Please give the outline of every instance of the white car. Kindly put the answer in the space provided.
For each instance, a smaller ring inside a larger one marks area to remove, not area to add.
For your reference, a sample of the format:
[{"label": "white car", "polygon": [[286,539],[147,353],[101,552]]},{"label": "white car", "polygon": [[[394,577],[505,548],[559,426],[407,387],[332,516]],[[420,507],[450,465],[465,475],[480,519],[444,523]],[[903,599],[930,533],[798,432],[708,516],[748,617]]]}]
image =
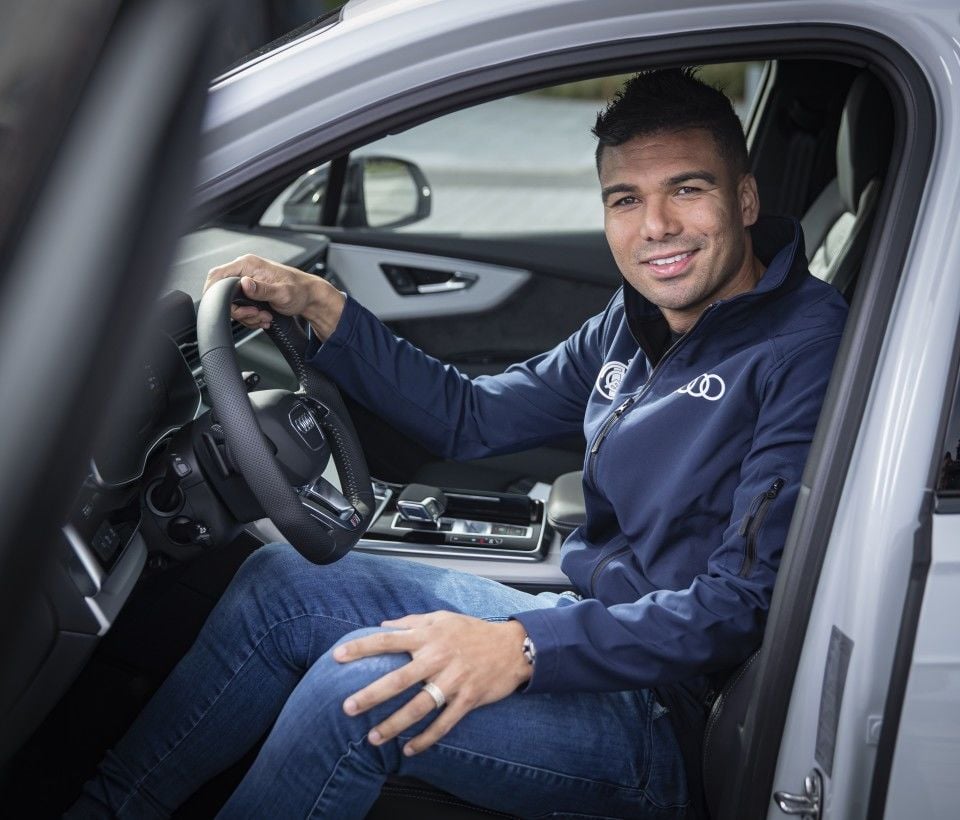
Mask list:
[{"label": "white car", "polygon": [[[273,257],[329,278],[422,348],[474,375],[551,347],[605,304],[621,280],[603,238],[589,129],[599,104],[543,90],[669,64],[742,65],[742,111],[763,209],[802,218],[812,270],[842,290],[852,307],[794,515],[761,650],[730,679],[705,740],[703,771],[711,818],[951,818],[960,815],[960,608],[960,231],[960,7],[932,0],[635,3],[617,0],[356,0],[210,82],[222,4],[206,0],[145,0],[114,4],[56,3],[41,19],[34,4],[14,5],[0,33],[0,234],[5,320],[0,326],[3,435],[0,460],[0,804],[14,816],[57,816],[185,648],[240,560],[278,532],[250,494],[205,407],[194,307],[207,269],[245,252]],[[558,545],[577,515],[576,481],[583,441],[463,466],[436,460],[358,411],[355,417],[381,504],[377,519],[354,547],[457,567],[531,589],[563,588]],[[411,482],[440,486],[469,498],[440,536],[400,521],[395,499]],[[418,785],[390,784],[371,816],[480,817],[472,808]],[[297,381],[265,335],[234,329],[247,387],[295,387]],[[243,767],[205,788],[178,816],[210,816]],[[483,498],[511,507],[506,521]]]}]

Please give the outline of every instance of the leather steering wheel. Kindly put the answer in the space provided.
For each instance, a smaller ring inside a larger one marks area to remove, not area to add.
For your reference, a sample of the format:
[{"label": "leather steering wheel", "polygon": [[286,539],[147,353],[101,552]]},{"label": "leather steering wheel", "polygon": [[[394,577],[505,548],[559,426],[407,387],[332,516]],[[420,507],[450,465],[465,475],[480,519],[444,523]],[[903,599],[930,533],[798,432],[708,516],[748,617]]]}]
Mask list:
[{"label": "leather steering wheel", "polygon": [[[332,563],[345,555],[367,529],[375,507],[369,471],[354,427],[336,385],[305,362],[307,337],[295,319],[278,314],[265,304],[252,302],[244,296],[236,276],[217,281],[205,293],[198,308],[197,325],[198,348],[213,411],[235,465],[266,514],[289,541],[306,559],[318,564]],[[266,390],[248,394],[238,365],[230,324],[230,308],[232,303],[253,304],[271,312],[275,319],[266,332],[292,369],[299,383],[298,391]],[[322,477],[331,453],[343,487],[342,493]]]}]

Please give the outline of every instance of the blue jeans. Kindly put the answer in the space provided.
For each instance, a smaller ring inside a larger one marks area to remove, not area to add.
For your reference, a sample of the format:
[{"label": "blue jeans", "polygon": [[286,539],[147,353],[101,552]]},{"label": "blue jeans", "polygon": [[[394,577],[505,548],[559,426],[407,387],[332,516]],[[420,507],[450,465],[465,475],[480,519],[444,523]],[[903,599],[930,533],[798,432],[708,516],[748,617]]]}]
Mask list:
[{"label": "blue jeans", "polygon": [[410,659],[404,652],[341,664],[331,659],[331,647],[393,617],[445,609],[497,621],[531,608],[569,605],[570,595],[524,593],[489,580],[403,560],[353,553],[333,566],[312,565],[286,544],[261,547],[244,563],[190,649],[113,751],[109,752],[67,817],[166,817],[206,780],[234,763],[266,734],[259,756],[218,816],[226,818],[362,818],[376,799],[388,773],[419,779],[476,804],[528,817],[684,817],[687,798],[682,759],[668,719],[650,692],[518,694],[472,711],[439,742],[419,755],[404,757],[401,746],[431,722],[433,714],[392,741],[375,748],[365,740],[367,732],[412,696],[413,689],[360,716],[348,717],[341,708],[346,697]]}]

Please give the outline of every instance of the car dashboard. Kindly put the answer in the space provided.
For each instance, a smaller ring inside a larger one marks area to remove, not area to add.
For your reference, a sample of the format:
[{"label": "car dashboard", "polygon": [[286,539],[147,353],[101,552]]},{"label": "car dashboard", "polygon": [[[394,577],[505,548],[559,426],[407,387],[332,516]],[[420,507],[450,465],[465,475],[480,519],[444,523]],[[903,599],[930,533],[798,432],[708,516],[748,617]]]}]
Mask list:
[{"label": "car dashboard", "polygon": [[[51,562],[35,612],[24,614],[30,628],[24,647],[22,690],[6,742],[13,748],[23,741],[68,687],[117,618],[141,577],[249,537],[262,543],[286,539],[264,515],[241,477],[230,469],[217,423],[205,406],[205,387],[196,344],[196,306],[207,270],[242,247],[326,277],[343,290],[350,289],[326,268],[328,241],[323,236],[265,231],[246,234],[210,227],[185,238],[171,277],[172,290],[159,301],[154,315],[131,342],[135,364],[117,373],[110,405],[91,447],[89,468],[63,526],[59,559]],[[547,485],[527,496],[451,490],[451,511],[433,527],[401,520],[396,505],[404,486],[375,480],[379,506],[376,518],[356,549],[463,570],[527,588],[559,588],[566,580],[559,567],[561,535],[547,520]],[[259,388],[295,387],[281,357],[265,334],[233,324],[241,370],[250,369],[250,389],[264,376]],[[324,476],[339,486],[332,460]]]}]

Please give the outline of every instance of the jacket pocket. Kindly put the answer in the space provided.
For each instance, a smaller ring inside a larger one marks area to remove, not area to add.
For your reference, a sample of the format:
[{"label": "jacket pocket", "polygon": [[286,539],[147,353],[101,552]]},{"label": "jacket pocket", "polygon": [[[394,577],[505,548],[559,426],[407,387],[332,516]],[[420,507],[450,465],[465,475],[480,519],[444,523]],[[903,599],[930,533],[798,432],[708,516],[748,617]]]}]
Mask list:
[{"label": "jacket pocket", "polygon": [[785,479],[778,477],[772,483],[770,487],[754,499],[748,512],[744,517],[738,532],[740,536],[745,538],[745,556],[739,573],[739,577],[747,577],[752,570],[756,559],[756,541],[760,530],[769,509],[785,484]]},{"label": "jacket pocket", "polygon": [[596,583],[600,575],[612,561],[626,554],[630,551],[631,547],[627,545],[619,548],[599,561],[596,565],[591,575],[590,586],[589,592],[591,597],[596,597]]}]

